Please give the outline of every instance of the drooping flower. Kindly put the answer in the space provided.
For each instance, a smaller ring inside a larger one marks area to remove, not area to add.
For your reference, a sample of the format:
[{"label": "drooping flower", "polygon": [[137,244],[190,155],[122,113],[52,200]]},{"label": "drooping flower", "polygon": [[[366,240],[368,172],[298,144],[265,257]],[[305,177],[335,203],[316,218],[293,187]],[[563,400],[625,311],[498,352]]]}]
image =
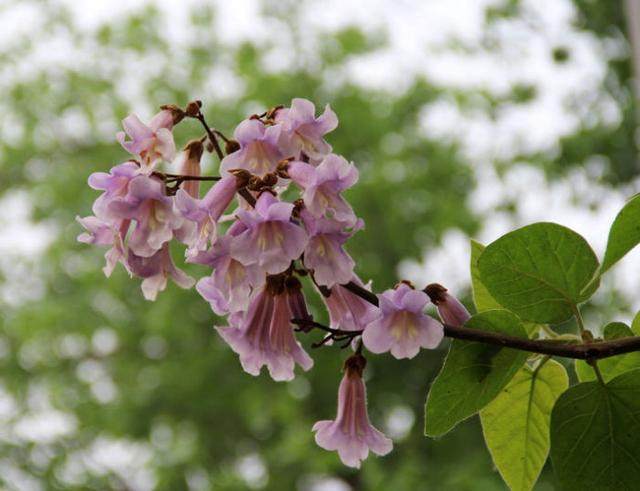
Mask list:
[{"label": "drooping flower", "polygon": [[[171,161],[175,156],[176,150],[172,132],[175,114],[169,109],[163,109],[153,117],[148,126],[144,123],[134,114],[127,116],[122,122],[125,131],[116,133],[117,141],[130,153],[140,157],[142,161],[141,172],[148,174],[152,172],[157,160]],[[131,140],[125,140],[127,135]]]},{"label": "drooping flower", "polygon": [[193,198],[187,191],[181,189],[177,192],[175,200],[176,208],[185,219],[195,223],[194,233],[182,239],[189,246],[187,254],[191,256],[206,249],[209,243],[215,243],[217,235],[217,222],[228,207],[233,199],[240,184],[240,179],[233,174],[228,174],[211,187],[202,200]]},{"label": "drooping flower", "polygon": [[216,327],[217,331],[239,356],[243,369],[254,376],[259,374],[262,366],[266,365],[272,378],[277,381],[285,381],[294,379],[294,369],[296,362],[306,371],[312,367],[313,361],[295,338],[291,322],[292,314],[282,275],[267,277],[265,285],[254,294],[248,311],[242,318],[230,318],[231,323],[230,327]]},{"label": "drooping flower", "polygon": [[[285,286],[288,298],[289,306],[291,310],[292,319],[309,321],[314,320],[308,310],[306,300],[302,288],[301,282],[295,276],[289,276],[285,281]],[[306,330],[303,325],[301,330]]]},{"label": "drooping flower", "polygon": [[[353,293],[340,284],[336,284],[330,290],[330,296],[322,295],[322,298],[329,312],[331,327],[339,329],[355,331],[364,329],[367,325],[377,314],[377,308],[357,295]],[[355,274],[350,280],[360,286],[364,286],[362,282]]]},{"label": "drooping flower", "polygon": [[132,229],[127,245],[136,256],[149,257],[153,255],[167,242],[173,238],[173,231],[181,227],[183,220],[173,209],[173,202],[165,193],[164,184],[161,180],[151,176],[139,175],[130,181],[125,195],[114,198],[107,204],[108,215],[123,219],[130,219],[134,221]]},{"label": "drooping flower", "polygon": [[257,200],[254,210],[237,210],[237,218],[248,228],[236,237],[231,244],[231,256],[245,265],[257,264],[268,274],[274,274],[281,273],[289,267],[290,263],[301,255],[307,243],[307,233],[301,226],[294,224],[290,220],[294,204],[278,201],[270,192],[263,192]]},{"label": "drooping flower", "polygon": [[123,262],[127,268],[125,259],[126,253],[124,242],[126,235],[130,225],[130,220],[124,220],[120,223],[120,227],[116,228],[111,224],[93,216],[83,217],[76,217],[76,220],[87,230],[76,237],[78,241],[83,243],[101,246],[112,246],[105,254],[106,263],[103,269],[105,276],[109,277],[113,271],[118,262]]},{"label": "drooping flower", "polygon": [[334,111],[327,105],[322,115],[316,118],[315,113],[315,105],[309,100],[294,97],[290,107],[277,110],[275,120],[283,126],[282,135],[290,150],[292,158],[301,158],[301,151],[312,160],[319,161],[326,155],[331,152],[331,146],[323,139],[324,135],[334,130],[338,124],[338,120]]},{"label": "drooping flower", "polygon": [[264,277],[257,265],[245,266],[230,256],[230,247],[233,236],[228,233],[216,242],[215,246],[210,251],[202,252],[187,261],[209,265],[213,270],[211,276],[200,279],[196,285],[196,289],[204,299],[208,301],[216,314],[221,315],[247,310],[249,306],[250,295],[252,288],[258,288],[264,281]]},{"label": "drooping flower", "polygon": [[226,156],[222,161],[220,167],[222,173],[235,169],[244,169],[260,177],[275,171],[279,162],[286,157],[279,144],[280,134],[282,127],[279,125],[267,126],[258,119],[248,119],[239,124],[234,133],[234,137],[240,146],[238,150]]},{"label": "drooping flower", "polygon": [[441,285],[435,283],[427,286],[424,290],[431,300],[436,306],[440,317],[443,323],[455,327],[459,327],[465,324],[467,320],[471,317],[468,311],[460,301],[455,297],[448,293],[447,289]]},{"label": "drooping flower", "polygon": [[379,295],[379,315],[366,328],[362,336],[363,343],[368,350],[374,353],[381,353],[389,351],[396,359],[411,358],[417,355],[421,347],[431,349],[437,347],[443,338],[443,327],[436,321],[422,312],[429,299],[424,292],[413,289],[405,283],[400,283],[396,289],[390,289]]},{"label": "drooping flower", "polygon": [[338,408],[335,420],[326,420],[317,422],[313,427],[312,431],[316,432],[315,439],[319,446],[330,451],[337,451],[342,462],[347,466],[359,468],[362,461],[367,458],[370,450],[380,456],[385,455],[393,449],[393,442],[381,432],[371,425],[368,415],[366,399],[366,390],[362,375],[366,361],[361,355],[355,354],[345,361],[345,373],[340,384],[338,394]]},{"label": "drooping flower", "polygon": [[191,288],[195,283],[194,279],[175,266],[171,257],[169,249],[169,244],[165,243],[155,254],[149,257],[143,257],[135,255],[132,251],[129,251],[127,259],[128,270],[134,275],[143,279],[141,287],[145,299],[152,301],[156,299],[158,292],[162,291],[166,288],[167,282],[167,278],[171,277],[176,284],[183,288]]},{"label": "drooping flower", "polygon": [[315,217],[321,217],[328,213],[336,220],[350,224],[356,223],[356,217],[352,208],[346,200],[342,197],[341,192],[353,186],[358,181],[358,172],[354,165],[347,162],[343,157],[333,154],[328,154],[317,167],[300,161],[291,162],[288,166],[288,174],[295,183],[304,189],[302,197],[306,207]]},{"label": "drooping flower", "polygon": [[313,270],[315,280],[317,284],[330,287],[336,284],[348,283],[353,276],[355,263],[343,247],[344,243],[354,234],[356,230],[346,231],[344,224],[324,218],[314,218],[307,210],[303,210],[301,214],[309,235],[309,240],[304,251],[304,264],[307,269]]}]

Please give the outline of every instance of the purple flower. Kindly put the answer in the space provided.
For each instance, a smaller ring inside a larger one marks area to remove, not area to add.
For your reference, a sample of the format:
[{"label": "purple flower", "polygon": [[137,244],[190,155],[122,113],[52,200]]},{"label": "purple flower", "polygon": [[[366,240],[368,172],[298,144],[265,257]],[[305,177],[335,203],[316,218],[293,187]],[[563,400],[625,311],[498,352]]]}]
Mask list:
[{"label": "purple flower", "polygon": [[448,293],[446,288],[441,285],[435,283],[427,286],[424,290],[431,300],[436,305],[440,318],[444,324],[455,327],[459,327],[465,324],[467,320],[471,317],[468,311],[458,299]]},{"label": "purple flower", "polygon": [[430,299],[423,291],[414,290],[405,283],[401,283],[394,289],[388,290],[378,296],[379,300],[379,316],[369,324],[364,331],[362,338],[365,348],[374,353],[381,353],[389,351],[396,359],[411,358],[417,355],[421,347],[432,349],[438,346],[443,337],[443,330],[441,325],[435,320],[423,313],[423,309]]},{"label": "purple flower", "polygon": [[130,220],[123,220],[120,224],[120,228],[116,229],[113,225],[98,218],[93,216],[83,217],[76,217],[76,220],[87,230],[76,238],[79,242],[101,246],[112,246],[105,254],[106,263],[103,269],[105,276],[109,277],[118,262],[122,261],[126,264],[124,260],[126,253],[126,249],[124,245],[124,240],[130,225]]},{"label": "purple flower", "polygon": [[[354,294],[341,285],[337,284],[331,288],[329,297],[322,296],[329,313],[331,327],[346,330],[363,330],[367,325],[377,314],[377,308],[370,303],[358,296]],[[355,274],[350,280],[362,287],[362,282]]]},{"label": "purple flower", "polygon": [[214,270],[211,276],[200,279],[196,285],[196,289],[204,299],[208,301],[216,314],[221,315],[247,310],[249,306],[249,299],[252,288],[259,287],[264,281],[264,276],[256,265],[245,266],[230,256],[230,245],[233,237],[228,234],[219,239],[210,251],[199,254],[187,261],[208,265]]},{"label": "purple flower", "polygon": [[307,234],[303,228],[291,222],[290,218],[294,207],[292,203],[279,202],[271,193],[265,192],[258,199],[254,210],[237,210],[237,217],[248,229],[235,237],[231,245],[231,256],[245,265],[257,264],[268,274],[277,274],[287,269],[292,261],[298,258],[302,253],[307,243]]},{"label": "purple flower", "polygon": [[[155,163],[160,159],[170,161],[174,158],[176,149],[171,131],[174,123],[174,116],[171,110],[162,110],[153,117],[148,126],[143,123],[135,114],[128,115],[122,122],[125,131],[116,133],[117,140],[131,154],[138,156],[142,159],[142,172],[148,174],[152,171]],[[127,140],[125,134],[131,139]]]},{"label": "purple flower", "polygon": [[352,208],[342,196],[341,192],[354,185],[358,179],[358,172],[354,165],[347,162],[344,158],[334,154],[330,154],[316,167],[306,163],[298,161],[291,162],[288,167],[288,174],[293,181],[305,190],[302,195],[306,208],[317,218],[324,216],[327,212],[331,213],[335,220],[351,224],[356,223],[356,218]]},{"label": "purple flower", "polygon": [[187,191],[181,189],[177,192],[175,200],[176,208],[185,219],[195,223],[196,227],[193,233],[182,239],[189,247],[187,253],[191,255],[206,250],[208,244],[216,242],[217,232],[217,223],[221,216],[230,204],[233,199],[238,188],[236,175],[226,175],[211,188],[202,200],[193,198]]},{"label": "purple flower", "polygon": [[158,292],[162,291],[166,288],[167,282],[167,278],[170,276],[176,284],[183,288],[191,288],[194,284],[194,280],[189,276],[175,266],[172,260],[169,249],[169,245],[165,243],[160,250],[150,257],[145,257],[137,256],[130,250],[127,259],[127,264],[131,274],[144,279],[141,286],[145,299],[152,301],[156,299]]},{"label": "purple flower", "polygon": [[234,137],[240,145],[240,149],[228,155],[222,160],[220,168],[222,173],[235,169],[245,169],[255,175],[262,177],[266,174],[274,172],[279,162],[286,157],[279,145],[280,133],[282,129],[280,125],[268,126],[256,119],[249,119],[240,123],[234,133]]},{"label": "purple flower", "polygon": [[[291,319],[305,320],[309,321],[314,319],[308,311],[305,297],[302,288],[302,283],[296,278],[290,275],[285,282],[285,286],[287,293],[289,305],[291,312]],[[306,331],[302,325],[303,329]]]},{"label": "purple flower", "polygon": [[107,207],[109,215],[122,219],[131,219],[135,221],[132,231],[128,240],[128,246],[136,256],[151,257],[167,242],[173,238],[173,231],[177,229],[183,224],[183,219],[173,211],[173,201],[164,193],[164,183],[157,178],[139,174],[130,181],[125,195],[111,199]]},{"label": "purple flower", "polygon": [[295,338],[293,328],[290,322],[292,316],[283,276],[267,276],[266,285],[256,292],[247,313],[240,319],[232,319],[230,327],[216,327],[217,331],[239,356],[243,369],[254,376],[259,375],[262,366],[266,365],[272,378],[277,381],[293,380],[295,362],[308,371],[313,365],[313,361]]},{"label": "purple flower", "polygon": [[342,462],[347,466],[359,468],[361,461],[368,457],[369,450],[380,456],[385,455],[392,450],[393,442],[371,424],[367,413],[366,390],[362,375],[365,364],[364,358],[360,355],[354,355],[345,362],[345,373],[340,384],[338,394],[338,408],[335,420],[318,421],[311,430],[316,432],[315,439],[319,446],[330,451],[337,451]]},{"label": "purple flower", "polygon": [[290,150],[292,157],[301,158],[301,151],[314,161],[319,161],[333,149],[322,137],[333,130],[339,125],[337,117],[328,104],[321,116],[315,118],[315,106],[311,101],[299,98],[294,98],[290,108],[278,109],[275,120],[283,125],[282,135]]},{"label": "purple flower", "polygon": [[121,219],[112,215],[109,211],[109,205],[113,199],[125,196],[127,192],[129,184],[133,178],[139,174],[139,167],[133,162],[126,162],[112,167],[109,173],[97,172],[90,175],[88,181],[89,185],[94,189],[104,191],[103,194],[96,199],[93,205],[93,212],[99,218],[111,222],[116,222]]},{"label": "purple flower", "polygon": [[301,213],[309,234],[309,240],[304,251],[304,266],[313,271],[316,284],[331,287],[335,284],[343,284],[349,282],[353,276],[353,270],[355,266],[355,262],[343,248],[344,243],[354,234],[355,230],[348,232],[344,231],[344,224],[324,218],[316,219],[305,210]]}]

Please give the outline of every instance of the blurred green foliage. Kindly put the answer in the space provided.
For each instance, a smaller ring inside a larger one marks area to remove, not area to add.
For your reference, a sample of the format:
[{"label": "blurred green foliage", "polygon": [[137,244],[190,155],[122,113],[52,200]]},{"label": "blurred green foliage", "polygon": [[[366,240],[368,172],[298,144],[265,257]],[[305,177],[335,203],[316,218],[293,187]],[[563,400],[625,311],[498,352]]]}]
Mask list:
[{"label": "blurred green foliage", "polygon": [[[315,446],[310,428],[315,421],[333,416],[343,353],[336,347],[314,351],[315,368],[289,384],[275,383],[264,375],[256,379],[242,372],[236,357],[211,329],[218,320],[197,293],[170,286],[154,304],[143,300],[137,282],[130,280],[120,267],[108,281],[101,275],[102,253],[76,243],[75,214],[87,215],[97,194],[85,184],[89,173],[105,169],[127,158],[113,138],[119,120],[132,110],[130,95],[122,92],[119,80],[146,69],[140,103],[148,115],[160,104],[202,99],[208,120],[226,133],[251,112],[305,96],[320,106],[329,102],[340,117],[340,128],[329,137],[335,151],[358,163],[362,180],[347,196],[368,226],[351,241],[350,251],[357,260],[359,274],[380,290],[396,282],[396,266],[402,258],[420,257],[424,249],[437,245],[445,230],[456,227],[473,236],[481,223],[463,199],[473,186],[472,163],[463,159],[455,142],[429,139],[418,130],[422,106],[441,98],[443,90],[419,78],[400,94],[364,89],[347,81],[330,90],[322,81],[322,71],[341,67],[351,56],[378,49],[385,44],[384,33],[365,33],[352,26],[322,40],[312,59],[302,50],[294,55],[295,67],[286,71],[265,70],[263,56],[269,46],[246,42],[225,46],[212,28],[216,9],[201,8],[191,14],[193,27],[186,56],[178,56],[163,36],[165,18],[151,5],[91,31],[77,29],[70,13],[58,3],[33,1],[46,21],[35,31],[0,48],[0,63],[6,67],[18,66],[42,35],[61,30],[72,44],[89,49],[93,55],[74,66],[60,65],[16,79],[4,93],[3,111],[24,128],[18,137],[0,143],[2,194],[25,188],[34,204],[32,220],[55,224],[60,232],[30,273],[41,279],[44,293],[34,302],[2,305],[1,336],[7,355],[0,359],[2,385],[18,406],[9,423],[37,407],[37,394],[48,393],[53,407],[74,417],[76,431],[49,442],[16,437],[9,428],[0,437],[0,466],[11,465],[39,481],[44,489],[136,489],[135,476],[94,463],[89,450],[99,442],[116,438],[143,444],[157,490],[206,489],[234,490],[248,487],[237,466],[249,456],[259,456],[267,471],[257,483],[269,490],[308,489],[314,479],[333,475],[357,489],[388,490],[431,489],[458,491],[504,489],[484,446],[476,418],[461,425],[441,441],[423,437],[421,416],[428,386],[441,365],[444,349],[422,353],[408,364],[385,356],[372,359],[368,370],[369,408],[374,423],[381,428],[397,414],[408,414],[410,428],[387,458],[370,458],[359,472],[343,467],[336,456]],[[613,91],[625,117],[617,128],[591,127],[565,139],[557,156],[535,156],[549,172],[559,174],[596,153],[610,157],[609,175],[614,182],[628,180],[635,171],[636,155],[631,141],[635,130],[634,109],[629,90],[628,59],[612,61],[610,82],[623,91]],[[623,18],[604,2],[576,2],[584,11],[585,27],[599,35],[624,29]],[[218,97],[213,67],[230,68],[242,89],[232,101]],[[304,35],[285,13],[295,2],[267,13],[280,30],[287,24],[295,36]],[[516,86],[508,98],[491,102],[497,108],[511,100],[523,102],[536,97],[535,87]],[[178,144],[201,132],[194,122],[184,122],[177,131]],[[509,2],[504,12],[492,11],[487,20],[515,14],[518,2]],[[547,490],[554,480],[547,468],[538,485]],[[192,265],[187,270],[199,278],[207,271]],[[78,132],[60,122],[78,119]],[[572,54],[568,51],[549,54],[558,60]],[[132,64],[147,55],[149,67]],[[319,301],[309,296],[320,319]],[[0,471],[0,481],[12,482]]]}]

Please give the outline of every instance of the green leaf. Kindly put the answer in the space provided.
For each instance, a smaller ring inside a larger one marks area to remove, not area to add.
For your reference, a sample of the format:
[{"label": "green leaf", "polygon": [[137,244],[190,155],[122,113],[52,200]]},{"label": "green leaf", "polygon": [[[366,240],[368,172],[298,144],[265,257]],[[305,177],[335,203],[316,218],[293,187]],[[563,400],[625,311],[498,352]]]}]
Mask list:
[{"label": "green leaf", "polygon": [[[470,272],[471,272],[472,290],[474,303],[478,312],[494,309],[503,309],[503,307],[494,299],[481,281],[480,274],[477,263],[480,256],[486,247],[479,242],[471,239],[470,243],[471,249]],[[539,331],[540,327],[537,323],[525,322],[522,324],[530,338]]]},{"label": "green leaf", "polygon": [[542,323],[556,323],[564,321],[572,316],[577,304],[589,297],[580,293],[593,277],[598,267],[598,261],[592,249],[583,237],[568,228],[552,223],[536,223],[508,233],[486,247],[478,261],[478,265],[482,281],[490,293],[503,307],[513,311],[524,320]]},{"label": "green leaf", "polygon": [[472,291],[474,303],[478,312],[493,309],[502,309],[502,306],[494,299],[481,281],[480,274],[477,263],[480,256],[486,247],[472,238],[470,242],[471,248],[471,256],[470,267],[472,287]]},{"label": "green leaf", "polygon": [[559,398],[552,412],[551,421],[551,457],[554,469],[562,489],[571,490],[585,489],[594,490],[605,490],[638,489],[640,474],[640,369],[620,375],[604,385],[599,382],[585,382],[572,387]]},{"label": "green leaf", "polygon": [[480,416],[485,440],[495,464],[504,480],[512,491],[531,490],[536,481],[548,455],[550,443],[549,431],[551,411],[558,397],[568,388],[569,382],[566,370],[560,363],[550,360],[535,369],[525,366],[520,369],[509,383],[492,402],[480,412]]},{"label": "green leaf", "polygon": [[600,271],[600,275],[609,269],[640,242],[640,195],[637,195],[629,200],[615,218],[610,230],[604,257]]},{"label": "green leaf", "polygon": [[[511,349],[474,342],[454,340],[441,370],[432,385],[427,400],[425,410],[425,434],[433,437],[445,434],[461,421],[476,413],[490,402],[513,377],[526,360],[527,353]],[[468,320],[464,327],[481,329],[526,338],[526,333],[518,317],[506,310],[490,310],[475,315]]]},{"label": "green leaf", "polygon": [[634,336],[635,335],[640,335],[640,312],[638,312],[635,316],[632,322],[631,326],[631,330]]},{"label": "green leaf", "polygon": [[[640,352],[632,352],[625,354],[619,355],[604,359],[598,361],[598,367],[605,381],[608,381],[619,375],[628,371],[640,368]],[[604,327],[604,338],[607,340],[613,340],[621,338],[634,336],[634,332],[625,324],[620,322],[613,322]],[[576,360],[575,367],[578,378],[581,382],[592,381],[597,378],[592,367],[582,360]]]}]

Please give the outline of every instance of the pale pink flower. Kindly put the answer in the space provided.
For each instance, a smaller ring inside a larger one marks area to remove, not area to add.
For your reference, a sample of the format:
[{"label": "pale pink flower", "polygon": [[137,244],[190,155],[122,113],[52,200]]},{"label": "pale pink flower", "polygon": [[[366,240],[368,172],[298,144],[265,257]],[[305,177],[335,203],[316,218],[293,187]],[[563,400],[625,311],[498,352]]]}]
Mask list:
[{"label": "pale pink flower", "polygon": [[130,219],[134,221],[132,230],[127,245],[136,256],[151,257],[167,242],[173,238],[174,232],[182,226],[184,221],[182,217],[175,213],[172,199],[165,194],[164,184],[159,178],[143,175],[138,175],[130,181],[125,195],[111,199],[107,207],[108,215],[122,219]]},{"label": "pale pink flower", "polygon": [[430,299],[424,292],[413,289],[405,283],[400,283],[396,289],[390,289],[379,295],[379,312],[377,317],[366,327],[362,336],[362,340],[366,348],[373,353],[381,353],[389,351],[396,359],[411,358],[417,355],[421,347],[431,349],[437,347],[443,338],[443,329],[439,322],[424,314],[423,309]]},{"label": "pale pink flower", "polygon": [[[191,140],[185,147],[178,166],[177,172],[179,175],[196,176],[200,176],[201,172],[201,158],[204,150],[204,146],[201,140]],[[200,180],[188,180],[181,184],[181,189],[193,198],[199,198],[200,186]]]},{"label": "pale pink flower", "polygon": [[[127,116],[122,122],[125,131],[117,133],[116,137],[122,146],[130,153],[140,157],[142,161],[141,172],[147,174],[151,173],[158,160],[171,161],[175,156],[176,150],[172,132],[174,121],[173,111],[165,109],[156,114],[147,126],[134,114]],[[131,140],[125,140],[127,135]]]},{"label": "pale pink flower", "polygon": [[289,267],[290,263],[301,255],[307,243],[307,233],[302,227],[289,221],[294,207],[292,203],[281,202],[268,192],[264,192],[258,199],[254,210],[237,210],[237,218],[248,228],[236,237],[231,244],[231,256],[245,265],[257,264],[268,274],[274,274],[281,273]]},{"label": "pale pink flower", "polygon": [[217,236],[217,222],[233,200],[238,188],[238,178],[234,175],[228,174],[211,187],[203,199],[194,199],[187,191],[179,189],[175,198],[175,205],[181,216],[197,225],[191,234],[186,234],[186,237],[182,237],[182,241],[188,245],[187,255],[191,256],[207,249],[208,245],[215,243]]},{"label": "pale pink flower", "polygon": [[327,212],[335,220],[353,225],[357,219],[351,206],[343,197],[341,193],[355,184],[358,179],[358,171],[352,163],[348,163],[343,157],[333,154],[328,154],[317,167],[300,161],[291,162],[288,166],[288,174],[291,179],[304,190],[302,197],[306,208],[316,217],[323,217]]},{"label": "pale pink flower", "polygon": [[279,162],[288,156],[283,153],[279,142],[281,129],[281,125],[268,126],[256,119],[249,119],[240,123],[234,133],[234,139],[241,145],[238,150],[226,156],[222,161],[220,167],[222,173],[235,169],[244,169],[260,177],[275,171]]},{"label": "pale pink flower", "polygon": [[86,232],[80,234],[77,238],[78,242],[101,246],[112,246],[105,254],[106,263],[103,269],[105,276],[109,277],[112,273],[117,263],[122,261],[126,268],[127,266],[125,258],[126,254],[126,249],[124,243],[125,238],[130,225],[130,220],[121,220],[119,228],[116,228],[110,223],[93,216],[83,217],[76,217],[76,220],[85,228]]},{"label": "pale pink flower", "polygon": [[259,375],[262,366],[266,365],[272,378],[277,381],[285,381],[294,379],[294,367],[297,362],[306,371],[312,367],[313,361],[295,338],[291,322],[292,314],[282,275],[267,277],[266,284],[254,294],[248,312],[242,317],[230,318],[231,325],[227,327],[216,327],[217,331],[238,355],[243,368],[246,372],[255,376]]},{"label": "pale pink flower", "polygon": [[275,119],[277,123],[282,123],[282,137],[289,149],[290,157],[301,158],[303,153],[314,161],[319,161],[333,149],[323,138],[324,135],[334,130],[338,124],[338,120],[334,111],[327,105],[322,115],[316,118],[315,113],[315,105],[309,100],[298,98],[293,98],[290,108],[284,108],[277,110]]},{"label": "pale pink flower", "polygon": [[231,257],[230,252],[230,246],[233,236],[228,233],[216,242],[215,246],[210,251],[202,252],[191,258],[187,261],[207,265],[213,269],[211,276],[200,279],[195,287],[203,298],[209,302],[213,311],[219,315],[248,310],[251,291],[264,283],[264,275],[256,265],[246,266]]},{"label": "pale pink flower", "polygon": [[176,284],[183,288],[191,288],[195,283],[194,279],[175,266],[171,257],[168,243],[166,243],[155,254],[149,257],[136,256],[133,252],[129,251],[127,262],[128,268],[132,275],[142,278],[143,280],[141,287],[145,299],[152,301],[156,299],[158,292],[162,291],[166,288],[167,282],[167,278],[171,277]]},{"label": "pale pink flower", "polygon": [[338,408],[335,420],[318,421],[313,427],[316,443],[321,447],[330,451],[337,451],[342,462],[347,466],[359,468],[362,461],[367,458],[370,450],[380,456],[385,455],[393,449],[393,442],[381,432],[371,425],[367,411],[366,390],[362,375],[365,363],[364,358],[356,353],[345,362],[345,373],[339,386],[338,399]]},{"label": "pale pink flower", "polygon": [[315,281],[319,285],[330,287],[336,284],[343,284],[349,282],[353,276],[355,262],[344,249],[343,245],[356,231],[360,227],[346,231],[343,223],[338,222],[324,218],[314,218],[307,210],[303,210],[301,214],[310,237],[304,252],[304,264],[306,268],[313,271]]},{"label": "pale pink flower", "polygon": [[[330,320],[330,324],[332,328],[355,331],[364,329],[367,325],[377,314],[377,308],[359,296],[351,292],[341,285],[337,284],[330,289],[330,295],[327,297],[322,294],[322,298],[329,312]],[[350,280],[360,286],[364,286],[362,282],[355,274]]]}]

